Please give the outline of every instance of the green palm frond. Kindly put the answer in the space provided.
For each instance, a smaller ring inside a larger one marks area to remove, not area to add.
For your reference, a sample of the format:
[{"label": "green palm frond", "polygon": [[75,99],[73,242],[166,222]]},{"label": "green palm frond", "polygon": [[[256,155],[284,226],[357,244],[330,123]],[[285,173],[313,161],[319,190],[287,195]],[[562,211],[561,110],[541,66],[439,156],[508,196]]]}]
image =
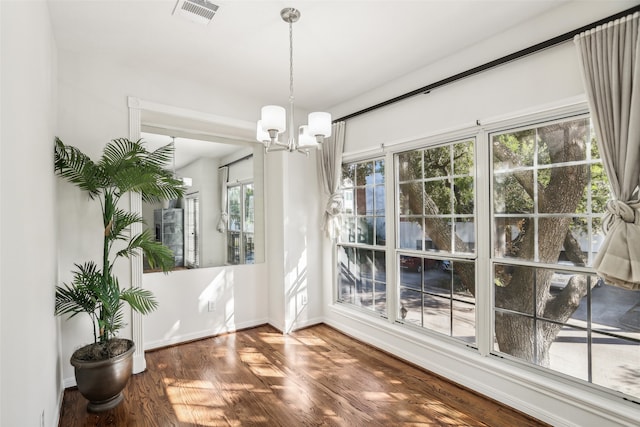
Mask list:
[{"label": "green palm frond", "polygon": [[99,167],[87,156],[78,149],[72,146],[67,146],[58,138],[56,137],[54,153],[55,170],[58,175],[70,182],[77,185],[81,189],[88,192],[91,199],[100,195],[103,184],[103,175]]},{"label": "green palm frond", "polygon": [[62,315],[69,314],[69,319],[81,313],[86,313],[91,315],[97,309],[97,300],[91,296],[90,292],[86,292],[86,287],[76,286],[72,286],[63,283],[63,286],[56,286],[55,301],[55,315]]},{"label": "green palm frond", "polygon": [[173,253],[170,249],[161,243],[156,241],[150,231],[147,229],[132,238],[127,247],[119,251],[116,255],[116,257],[129,257],[137,255],[137,249],[140,248],[146,257],[151,268],[159,267],[165,272],[169,272],[175,263]]},{"label": "green palm frond", "polygon": [[161,243],[156,241],[149,241],[144,243],[141,247],[146,257],[148,263],[151,268],[159,268],[166,273],[170,271],[175,265],[175,260],[173,251]]},{"label": "green palm frond", "polygon": [[164,168],[170,165],[171,160],[172,161],[175,148],[174,144],[172,143],[162,146],[155,150],[149,153],[144,162],[155,167],[159,167]]},{"label": "green palm frond", "polygon": [[98,163],[101,167],[110,172],[109,175],[118,170],[124,168],[128,168],[133,166],[147,153],[140,141],[134,141],[124,138],[118,138],[110,141],[104,148],[102,157]]},{"label": "green palm frond", "polygon": [[144,220],[142,216],[136,213],[125,211],[121,209],[116,209],[112,216],[112,224],[107,237],[111,240],[125,240],[129,238],[127,231],[131,225],[138,223],[144,223]]},{"label": "green palm frond", "polygon": [[184,193],[182,186],[182,181],[174,178],[172,173],[163,169],[159,169],[155,166],[146,164],[140,164],[135,170],[119,173],[117,177],[120,188],[125,188],[129,191],[140,192],[143,201],[153,203],[165,200],[177,199],[183,197]]},{"label": "green palm frond", "polygon": [[126,301],[130,305],[132,309],[142,314],[148,314],[157,308],[158,304],[153,294],[148,290],[137,287],[133,288],[129,288],[123,291],[120,296],[122,300]]}]

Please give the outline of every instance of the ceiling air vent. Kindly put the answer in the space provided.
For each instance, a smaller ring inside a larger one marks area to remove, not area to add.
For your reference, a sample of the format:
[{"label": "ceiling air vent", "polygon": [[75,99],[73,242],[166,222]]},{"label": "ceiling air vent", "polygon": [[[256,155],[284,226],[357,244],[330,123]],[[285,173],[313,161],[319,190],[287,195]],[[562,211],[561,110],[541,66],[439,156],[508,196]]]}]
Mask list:
[{"label": "ceiling air vent", "polygon": [[200,24],[206,25],[211,21],[219,7],[216,5],[206,0],[178,0],[172,14],[181,16]]}]

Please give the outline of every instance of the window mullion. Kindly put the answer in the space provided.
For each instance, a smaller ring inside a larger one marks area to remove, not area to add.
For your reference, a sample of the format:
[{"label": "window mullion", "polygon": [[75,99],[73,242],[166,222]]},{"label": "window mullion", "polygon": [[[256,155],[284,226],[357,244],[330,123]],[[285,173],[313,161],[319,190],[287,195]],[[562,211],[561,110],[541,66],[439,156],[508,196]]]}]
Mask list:
[{"label": "window mullion", "polygon": [[481,129],[476,136],[475,164],[476,202],[476,252],[477,256],[476,277],[476,340],[480,354],[487,355],[491,352],[493,340],[493,276],[491,259],[492,255],[492,209],[490,184],[493,174],[491,158],[491,145],[488,133]]},{"label": "window mullion", "polygon": [[398,216],[400,211],[398,207],[398,196],[395,189],[395,184],[399,178],[398,175],[398,169],[394,163],[393,153],[387,152],[385,158],[385,229],[386,237],[385,246],[386,286],[387,319],[390,323],[395,322],[398,316],[399,300],[399,287],[394,285],[399,282],[399,272],[397,268],[398,261],[395,249],[397,240],[396,225],[396,216]]}]

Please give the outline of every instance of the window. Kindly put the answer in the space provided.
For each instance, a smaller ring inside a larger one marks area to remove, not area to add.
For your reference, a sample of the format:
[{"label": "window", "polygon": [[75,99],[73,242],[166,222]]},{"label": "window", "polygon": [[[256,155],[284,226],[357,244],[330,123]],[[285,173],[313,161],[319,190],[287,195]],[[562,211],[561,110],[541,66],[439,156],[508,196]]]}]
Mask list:
[{"label": "window", "polygon": [[[550,374],[579,380],[639,398],[638,365],[640,358],[640,293],[613,287],[597,276],[592,266],[604,237],[602,227],[609,188],[588,114],[538,121],[522,118],[524,125],[494,125],[494,131],[479,130],[475,138],[429,141],[420,148],[389,150],[384,158],[343,164],[342,185],[344,196],[343,227],[337,247],[337,302],[386,317],[395,324],[465,344],[468,349],[527,364]],[[394,211],[385,210],[385,176],[393,190]],[[394,166],[385,171],[385,161]],[[384,228],[389,220],[395,226]]]},{"label": "window", "polygon": [[[396,190],[398,211],[397,225],[400,279],[398,289],[400,302],[399,318],[403,323],[415,325],[471,343],[475,343],[475,261],[467,258],[475,253],[474,142],[466,140],[429,148],[400,153],[395,156],[398,175]],[[419,255],[415,253],[434,253],[439,257]]]},{"label": "window", "polygon": [[609,189],[588,117],[580,117],[492,134],[493,259],[495,351],[578,378],[636,396],[640,395],[638,381],[629,381],[637,370],[640,357],[640,294],[608,286],[589,269],[603,239],[602,220]]},{"label": "window", "polygon": [[344,199],[342,216],[343,224],[338,251],[338,301],[373,311],[386,317],[387,308],[386,303],[386,258],[384,247],[386,243],[385,180],[384,159],[365,162],[345,164],[342,170],[342,186]]},{"label": "window", "polygon": [[228,216],[227,241],[227,263],[232,264],[250,264],[255,262],[254,225],[255,221],[254,200],[254,192],[253,183],[247,182],[227,186]]},{"label": "window", "polygon": [[188,268],[198,268],[200,263],[199,238],[199,197],[198,192],[187,196],[185,200],[186,201],[185,214],[185,266]]}]

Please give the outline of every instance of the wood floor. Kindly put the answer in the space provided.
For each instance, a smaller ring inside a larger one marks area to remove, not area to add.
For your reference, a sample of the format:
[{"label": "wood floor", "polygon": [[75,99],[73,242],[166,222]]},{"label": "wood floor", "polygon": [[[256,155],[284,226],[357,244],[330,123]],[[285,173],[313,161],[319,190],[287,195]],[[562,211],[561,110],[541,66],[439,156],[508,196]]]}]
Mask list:
[{"label": "wood floor", "polygon": [[284,336],[269,325],[146,353],[147,371],[133,376],[126,389],[124,402],[117,408],[98,415],[86,413],[86,401],[74,388],[65,391],[60,420],[60,427],[99,426],[163,427],[169,426],[423,426],[542,426],[539,422],[352,339],[325,325],[319,325]]}]

